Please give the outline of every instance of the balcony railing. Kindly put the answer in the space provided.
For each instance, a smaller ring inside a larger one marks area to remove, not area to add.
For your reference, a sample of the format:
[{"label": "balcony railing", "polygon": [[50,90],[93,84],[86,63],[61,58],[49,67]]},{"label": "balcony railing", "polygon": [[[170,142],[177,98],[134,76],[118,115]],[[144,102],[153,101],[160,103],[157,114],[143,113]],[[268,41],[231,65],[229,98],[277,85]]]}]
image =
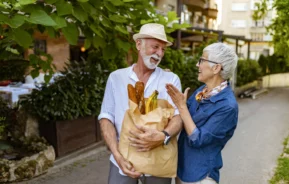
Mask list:
[{"label": "balcony railing", "polygon": [[216,19],[217,17],[218,11],[219,10],[210,8],[207,8],[203,9],[203,15],[204,15],[210,18]]},{"label": "balcony railing", "polygon": [[190,12],[191,11],[202,11],[204,9],[206,2],[203,0],[183,0],[183,4],[187,5]]}]

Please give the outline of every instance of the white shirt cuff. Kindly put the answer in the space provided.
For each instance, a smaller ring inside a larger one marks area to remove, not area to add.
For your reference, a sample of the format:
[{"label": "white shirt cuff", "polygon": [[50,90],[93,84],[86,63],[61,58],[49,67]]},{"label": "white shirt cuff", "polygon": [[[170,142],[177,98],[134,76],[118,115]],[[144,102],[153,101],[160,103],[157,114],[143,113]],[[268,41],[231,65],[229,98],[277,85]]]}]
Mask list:
[{"label": "white shirt cuff", "polygon": [[114,124],[114,117],[111,115],[107,113],[100,113],[98,117],[98,119],[99,121],[104,118],[108,119],[109,120]]}]

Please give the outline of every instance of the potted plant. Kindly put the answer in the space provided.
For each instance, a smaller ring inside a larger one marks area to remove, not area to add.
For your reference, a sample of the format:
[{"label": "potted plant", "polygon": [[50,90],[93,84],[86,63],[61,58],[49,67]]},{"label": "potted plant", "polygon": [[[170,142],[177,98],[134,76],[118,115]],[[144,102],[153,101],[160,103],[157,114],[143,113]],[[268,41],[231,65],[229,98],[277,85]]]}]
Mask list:
[{"label": "potted plant", "polygon": [[98,141],[100,132],[94,116],[98,114],[100,109],[106,81],[108,74],[103,70],[99,64],[87,61],[77,62],[72,61],[62,73],[63,75],[56,78],[54,84],[44,84],[37,89],[33,90],[31,94],[23,98],[20,103],[22,108],[31,115],[35,117],[39,120],[39,125],[40,135],[44,136],[51,145],[55,148],[56,154],[59,157],[95,142]]}]

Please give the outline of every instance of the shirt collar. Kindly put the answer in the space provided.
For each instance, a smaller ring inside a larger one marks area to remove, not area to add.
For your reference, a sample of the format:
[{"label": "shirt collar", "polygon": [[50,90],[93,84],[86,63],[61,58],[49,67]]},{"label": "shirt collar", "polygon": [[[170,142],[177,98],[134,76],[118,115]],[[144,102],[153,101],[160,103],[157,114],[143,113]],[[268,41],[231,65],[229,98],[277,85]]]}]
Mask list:
[{"label": "shirt collar", "polygon": [[[157,66],[154,72],[153,72],[149,78],[149,79],[145,87],[146,89],[155,79],[157,75],[158,77],[158,73],[159,74],[161,69],[158,67]],[[135,81],[138,82],[136,81],[140,81],[139,80],[136,74],[133,70],[133,68],[135,65],[134,63],[133,65],[129,67],[129,77]]]}]

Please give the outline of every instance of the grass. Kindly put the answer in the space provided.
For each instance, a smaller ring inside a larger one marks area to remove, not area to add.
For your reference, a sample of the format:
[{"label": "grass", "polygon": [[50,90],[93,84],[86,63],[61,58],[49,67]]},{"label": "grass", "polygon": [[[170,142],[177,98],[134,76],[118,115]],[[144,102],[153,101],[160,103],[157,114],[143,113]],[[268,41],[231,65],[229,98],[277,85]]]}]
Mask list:
[{"label": "grass", "polygon": [[288,137],[284,140],[283,145],[284,145],[283,152],[279,157],[278,160],[278,164],[275,170],[274,176],[273,176],[269,182],[271,183],[269,184],[280,184],[278,183],[288,184],[289,182],[289,158],[287,157],[283,157],[284,153],[289,155],[289,148],[285,147],[287,146],[289,137]]}]

